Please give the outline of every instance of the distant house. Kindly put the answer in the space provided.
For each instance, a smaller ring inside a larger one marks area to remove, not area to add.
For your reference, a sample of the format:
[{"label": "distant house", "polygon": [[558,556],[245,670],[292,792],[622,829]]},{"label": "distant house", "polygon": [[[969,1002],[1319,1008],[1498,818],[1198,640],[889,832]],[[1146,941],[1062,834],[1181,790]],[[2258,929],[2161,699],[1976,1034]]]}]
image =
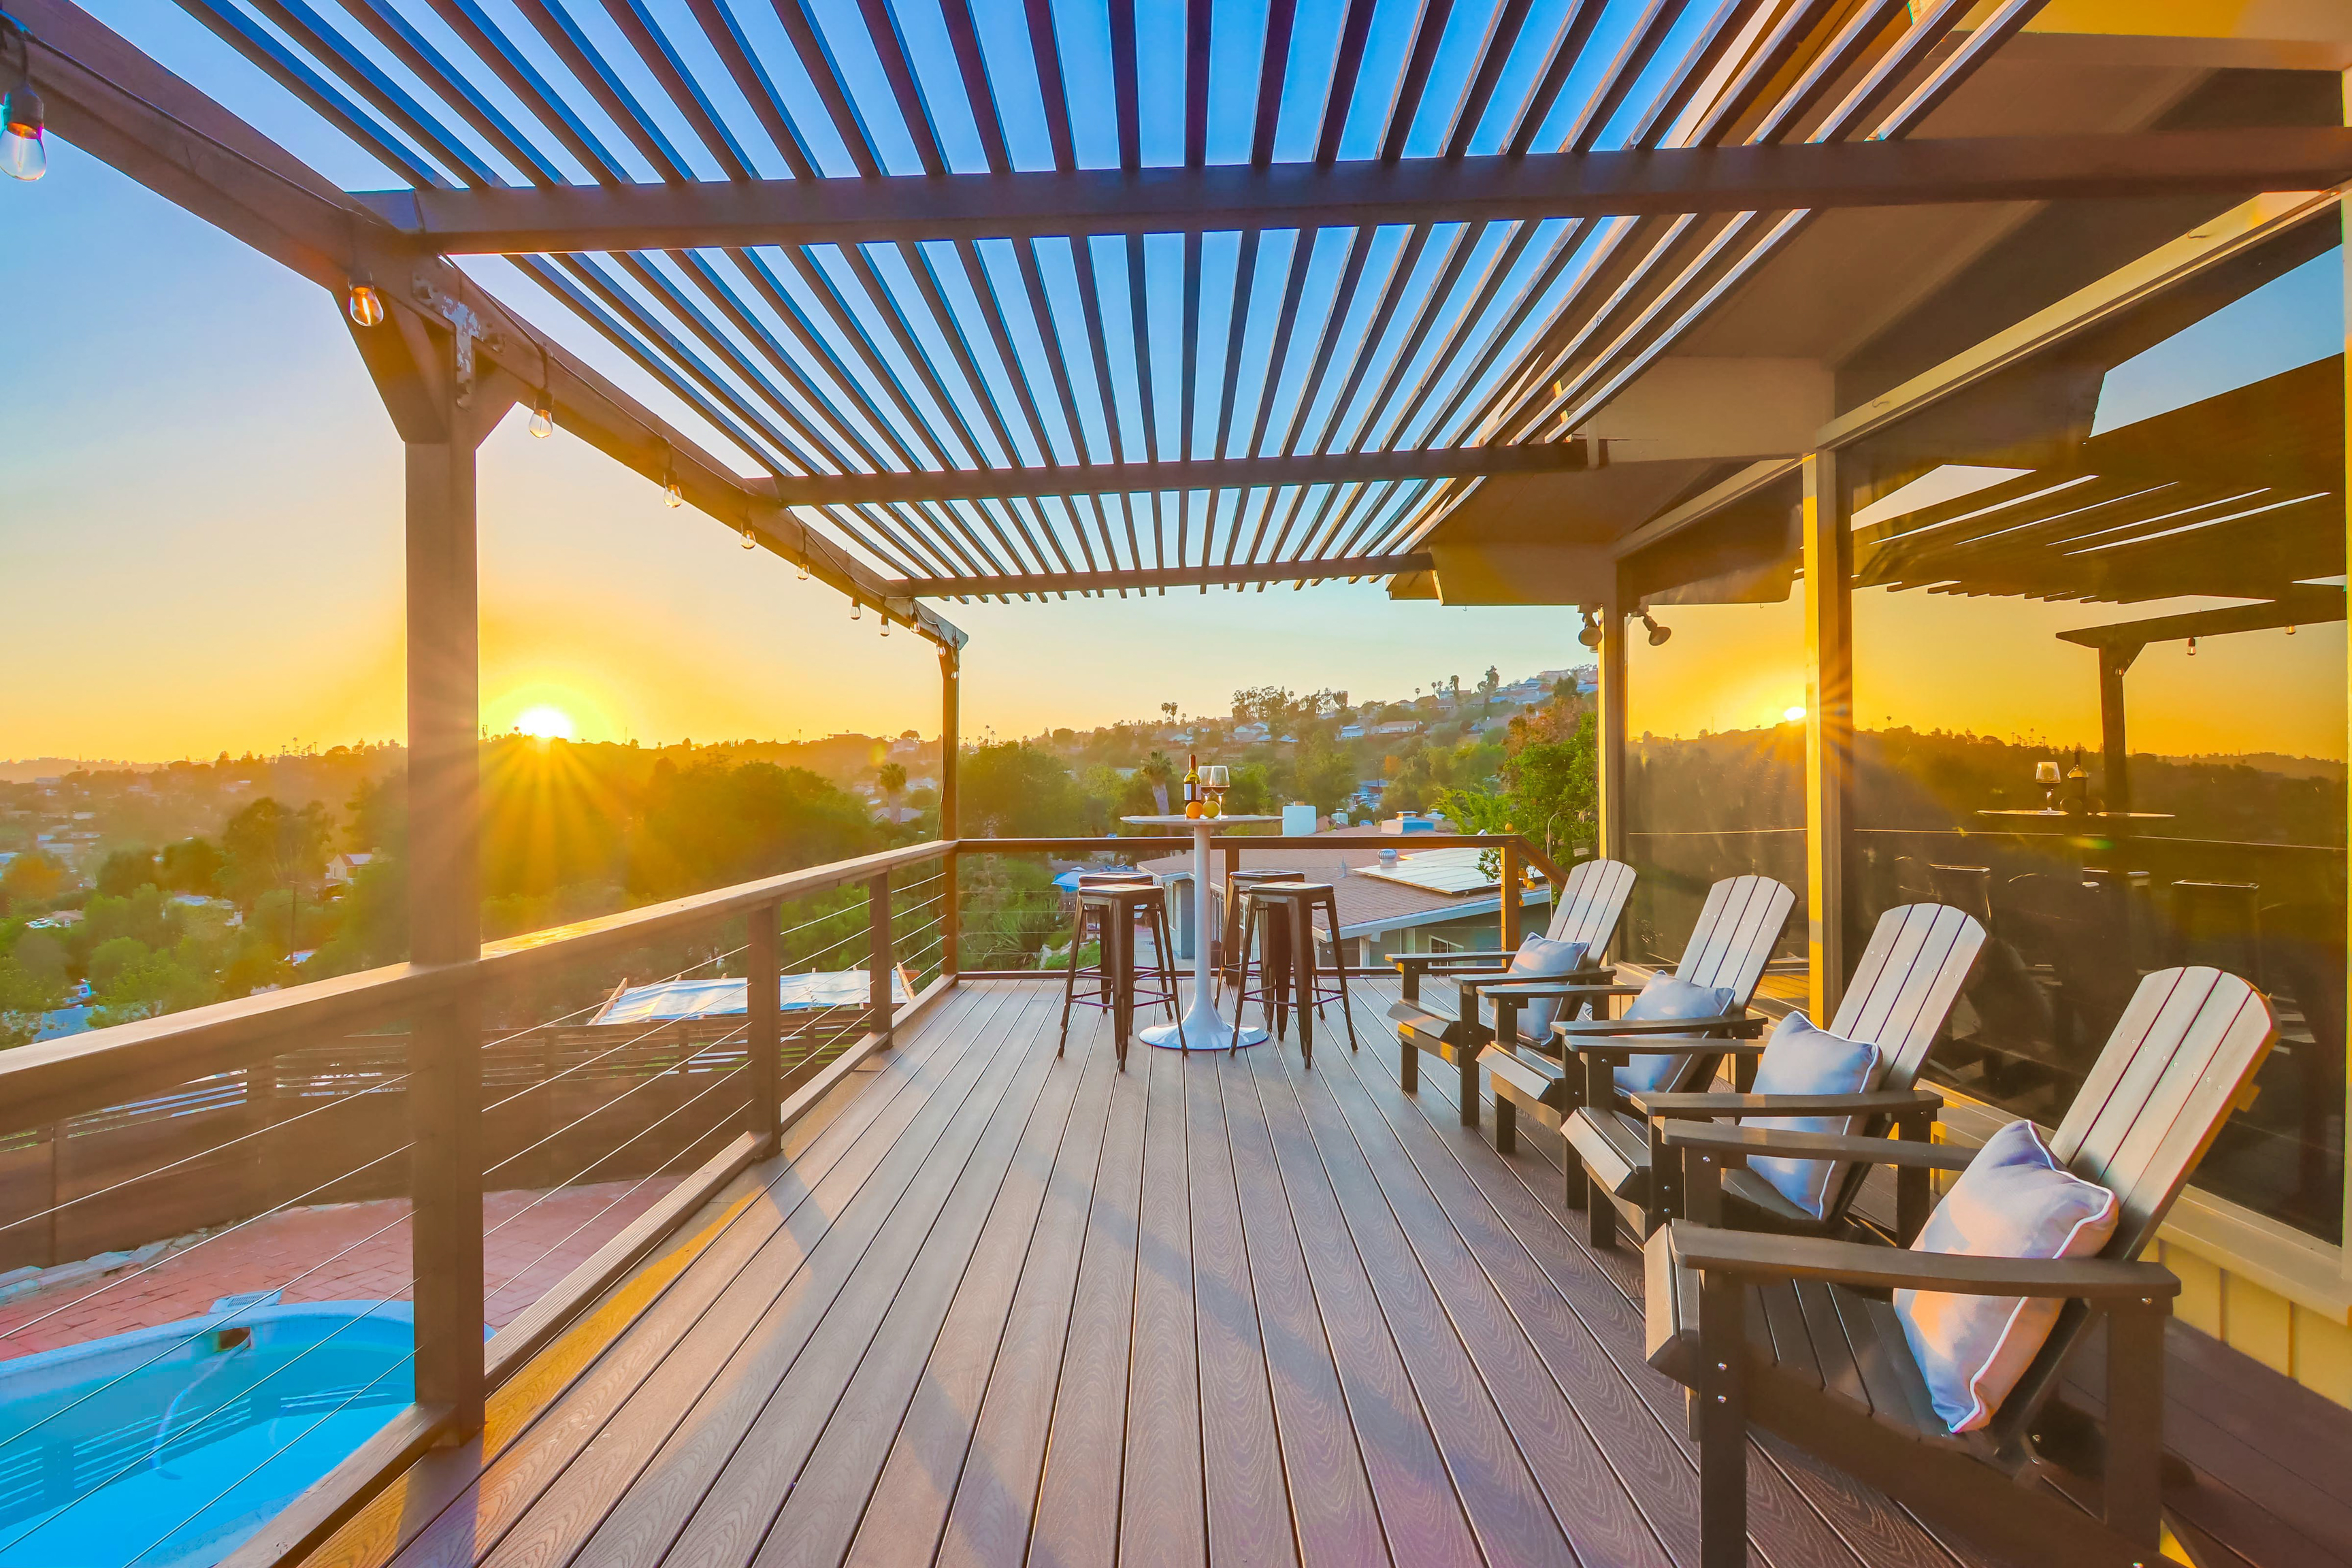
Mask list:
[{"label": "distant house", "polygon": [[1366,732],[1362,725],[1351,724],[1341,727],[1338,733],[1339,740],[1360,740]]},{"label": "distant house", "polygon": [[375,858],[374,854],[366,852],[338,853],[328,861],[323,879],[330,886],[348,886],[353,879],[359,870],[372,863]]},{"label": "distant house", "polygon": [[1422,729],[1422,725],[1418,721],[1401,720],[1376,724],[1371,729],[1372,735],[1402,735],[1414,733]]},{"label": "distant house", "polygon": [[1231,732],[1232,739],[1238,742],[1252,743],[1265,741],[1270,733],[1267,726],[1259,722],[1249,722],[1235,725]]}]

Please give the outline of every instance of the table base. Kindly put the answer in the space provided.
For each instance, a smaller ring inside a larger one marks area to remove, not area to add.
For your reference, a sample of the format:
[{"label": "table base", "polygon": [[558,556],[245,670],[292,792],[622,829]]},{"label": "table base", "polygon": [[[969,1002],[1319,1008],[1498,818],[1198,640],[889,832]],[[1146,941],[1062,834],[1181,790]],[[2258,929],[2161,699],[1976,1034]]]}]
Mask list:
[{"label": "table base", "polygon": [[1265,1028],[1251,1026],[1242,1027],[1236,1041],[1234,1025],[1212,1011],[1197,1007],[1184,1016],[1181,1025],[1162,1024],[1140,1030],[1137,1037],[1149,1045],[1162,1048],[1197,1051],[1231,1049],[1237,1045],[1247,1047],[1263,1042],[1269,1037]]}]

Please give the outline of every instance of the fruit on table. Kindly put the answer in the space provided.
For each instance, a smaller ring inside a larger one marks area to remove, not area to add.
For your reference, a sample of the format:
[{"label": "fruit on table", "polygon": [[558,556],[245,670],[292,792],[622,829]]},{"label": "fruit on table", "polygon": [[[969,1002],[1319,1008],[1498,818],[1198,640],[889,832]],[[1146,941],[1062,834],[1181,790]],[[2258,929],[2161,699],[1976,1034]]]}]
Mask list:
[{"label": "fruit on table", "polygon": [[1203,803],[1202,816],[1210,818],[1216,818],[1222,816],[1222,804],[1216,797],[1212,796]]},{"label": "fruit on table", "polygon": [[1186,803],[1185,809],[1185,816],[1189,818],[1198,819],[1203,816],[1203,807],[1202,803],[1197,800]]}]

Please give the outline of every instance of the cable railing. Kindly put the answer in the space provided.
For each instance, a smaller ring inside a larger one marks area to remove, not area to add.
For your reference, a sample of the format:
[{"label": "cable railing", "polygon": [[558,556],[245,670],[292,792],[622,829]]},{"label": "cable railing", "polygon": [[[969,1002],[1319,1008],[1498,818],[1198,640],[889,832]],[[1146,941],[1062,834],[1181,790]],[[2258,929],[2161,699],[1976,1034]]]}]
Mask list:
[{"label": "cable railing", "polygon": [[[961,840],[917,845],[489,944],[470,963],[397,965],[31,1047],[0,1056],[0,1380],[28,1349],[89,1361],[47,1404],[0,1419],[0,1561],[115,1521],[107,1489],[166,1463],[196,1475],[177,1521],[152,1513],[118,1545],[125,1563],[165,1562],[230,1517],[258,1517],[390,1420],[417,1443],[457,1419],[445,1405],[415,1404],[431,1369],[468,1364],[484,1388],[508,1379],[748,1165],[780,1148],[782,1131],[932,997],[966,976],[1037,970],[1067,942],[1067,910],[1053,876],[1103,857],[1163,856],[1187,845],[1177,839]],[[454,1145],[431,1092],[425,1017],[473,1019],[466,1136]],[[315,1542],[379,1477],[333,1470],[272,1527],[272,1542]],[[474,1225],[451,1232],[446,1184],[415,1180],[435,1148],[474,1150]],[[167,1410],[133,1429],[110,1415],[153,1386],[168,1386]],[[291,1262],[251,1263],[290,1226],[320,1225]],[[1222,846],[1229,867],[1250,854],[1334,842],[1258,837]],[[663,990],[702,999],[665,1012],[646,1003]],[[1416,836],[1414,847],[1481,841],[1463,836]],[[1542,865],[1513,839],[1514,865]],[[651,977],[619,977],[652,956]],[[452,1312],[452,1280],[470,1293]]]}]

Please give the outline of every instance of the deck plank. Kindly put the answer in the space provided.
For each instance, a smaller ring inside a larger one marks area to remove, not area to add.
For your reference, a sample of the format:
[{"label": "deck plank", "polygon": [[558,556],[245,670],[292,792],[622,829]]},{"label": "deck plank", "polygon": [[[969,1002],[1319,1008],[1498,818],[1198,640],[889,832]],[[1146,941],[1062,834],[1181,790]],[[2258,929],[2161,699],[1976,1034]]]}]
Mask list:
[{"label": "deck plank", "polygon": [[1116,1561],[1127,1412],[1128,1373],[1137,1269],[1138,1218],[1144,1158],[1149,1051],[1132,1058],[1129,1070],[1115,1075],[1110,1116],[1095,1185],[1048,1429],[1048,1444],[1027,1559],[1044,1568],[1080,1568]]},{"label": "deck plank", "polygon": [[1575,1561],[1513,1436],[1389,1210],[1375,1178],[1311,1075],[1295,1068],[1278,1046],[1253,1054],[1263,1090],[1280,1086],[1272,1114],[1294,1116],[1310,1142],[1314,1163],[1285,1163],[1285,1184],[1294,1188],[1320,1182],[1330,1191],[1452,1482],[1487,1559],[1522,1565]]},{"label": "deck plank", "polygon": [[[793,1131],[783,1156],[752,1168],[601,1306],[609,1326],[544,1352],[499,1399],[483,1438],[426,1458],[310,1560],[313,1568],[869,1568],[943,1561],[961,1568],[1069,1568],[1166,1563],[1461,1568],[1544,1563],[1696,1568],[1696,1465],[1677,1387],[1645,1365],[1637,1252],[1589,1247],[1564,1200],[1559,1137],[1528,1126],[1510,1157],[1454,1115],[1452,1075],[1427,1075],[1407,1094],[1378,1025],[1353,1055],[1332,1030],[1313,1070],[1284,1042],[1230,1057],[1138,1050],[1119,1072],[1100,1015],[1055,1058],[1056,987],[981,982],[942,1000],[825,1119]],[[1809,1456],[1765,1436],[1749,1468],[1751,1561],[1782,1568],[1979,1568],[1983,1556]],[[2191,1395],[2191,1378],[2172,1392],[2183,1434],[2253,1482],[2245,1494],[2210,1485],[2182,1509],[2200,1551],[2249,1568],[2289,1568],[2310,1555],[2305,1539],[2264,1524],[2252,1498],[2294,1471],[2259,1469],[2249,1423]],[[1358,1011],[1376,1014],[1394,985],[1359,984]]]},{"label": "deck plank", "polygon": [[920,1197],[918,1178],[945,1185],[929,1150],[973,1136],[1020,1060],[1019,1053],[996,1048],[1029,1007],[1015,995],[979,1030],[978,1073],[949,1078],[887,1150],[871,1179],[811,1216],[831,1216],[810,1246],[792,1237],[779,1258],[746,1273],[678,1342],[674,1363],[622,1408],[485,1561],[491,1563],[582,1561],[637,1563],[657,1562],[778,1379],[771,1367],[799,1350],[899,1201]]},{"label": "deck plank", "polygon": [[1295,1222],[1284,1195],[1264,1114],[1248,1067],[1228,1058],[1217,1065],[1231,1161],[1237,1191],[1249,1194],[1239,1212],[1252,1290],[1264,1342],[1281,1463],[1286,1479],[1297,1551],[1304,1568],[1360,1568],[1390,1558],[1344,1393],[1338,1361],[1315,1299]]},{"label": "deck plank", "polygon": [[[313,1567],[365,1568],[391,1560],[404,1568],[464,1568],[479,1561],[604,1431],[613,1415],[651,1382],[678,1375],[674,1358],[687,1336],[755,1269],[762,1279],[791,1268],[821,1237],[833,1214],[883,1165],[906,1125],[921,1115],[941,1088],[985,1066],[987,1021],[1013,999],[976,994],[969,1005],[933,1014],[935,1023],[883,1065],[866,1094],[797,1155],[764,1164],[772,1184],[550,1411],[518,1432],[492,1425],[477,1443],[426,1458],[383,1507],[364,1510],[311,1560]],[[445,1504],[417,1508],[410,1496],[444,1476],[461,1481]]]},{"label": "deck plank", "polygon": [[1149,1075],[1142,1184],[1139,1202],[1133,1337],[1129,1353],[1125,1471],[1120,1494],[1119,1563],[1126,1568],[1186,1568],[1206,1562],[1207,1548],[1187,1155],[1186,1053],[1144,1047],[1131,1060]]},{"label": "deck plank", "polygon": [[[983,1084],[923,1156],[923,1164],[880,1230],[853,1260],[836,1253],[836,1268],[808,1270],[812,1289],[798,1300],[779,1303],[714,1386],[714,1394],[681,1425],[671,1449],[678,1460],[664,1477],[657,1504],[625,1521],[619,1510],[580,1555],[582,1563],[637,1564],[656,1561],[698,1568],[740,1568],[753,1558],[811,1451],[878,1334],[887,1326],[928,1343],[972,1238],[1054,1064],[1050,1039],[1040,1034],[1010,1041],[999,1056],[1013,1068]],[[629,1500],[655,1500],[654,1489],[640,1485]]]},{"label": "deck plank", "polygon": [[[915,1264],[891,1295],[885,1317],[795,1478],[786,1483],[778,1512],[754,1560],[760,1568],[838,1568],[919,1390],[943,1395],[954,1384],[955,1429],[968,1430],[1035,1224],[1043,1194],[1091,1057],[1054,1059],[1009,1160],[1000,1163],[975,1155],[933,1226]],[[1107,1102],[1108,1073],[1092,1074]],[[917,1560],[929,1557],[933,1542],[925,1541]]]},{"label": "deck plank", "polygon": [[[1082,1195],[1090,1189],[1106,1128],[1114,1068],[1107,1020],[1097,1016],[1097,1028],[1079,1027],[1069,1059],[1082,1074],[1073,1110],[1047,1169],[1035,1169],[1029,1235],[1019,1255],[1001,1257],[984,1237],[973,1275],[968,1276],[881,1472],[845,1558],[848,1568],[888,1568],[931,1560],[996,1563],[1017,1568],[1025,1551],[1055,1366],[1067,1318],[1087,1209]],[[1024,1400],[1034,1441],[1014,1445],[1023,1458],[1007,1463],[1002,1454],[1006,1400]],[[1016,1161],[1015,1174],[1025,1182],[1033,1174],[1025,1161]],[[1008,1182],[1007,1194],[1018,1194],[1020,1182]],[[984,1539],[994,1550],[974,1552]]]},{"label": "deck plank", "polygon": [[1271,1400],[1268,1362],[1244,1239],[1233,1152],[1215,1060],[1206,1058],[1183,1065],[1202,1445],[1209,1555],[1214,1561],[1271,1565],[1297,1563],[1292,1512]]}]

